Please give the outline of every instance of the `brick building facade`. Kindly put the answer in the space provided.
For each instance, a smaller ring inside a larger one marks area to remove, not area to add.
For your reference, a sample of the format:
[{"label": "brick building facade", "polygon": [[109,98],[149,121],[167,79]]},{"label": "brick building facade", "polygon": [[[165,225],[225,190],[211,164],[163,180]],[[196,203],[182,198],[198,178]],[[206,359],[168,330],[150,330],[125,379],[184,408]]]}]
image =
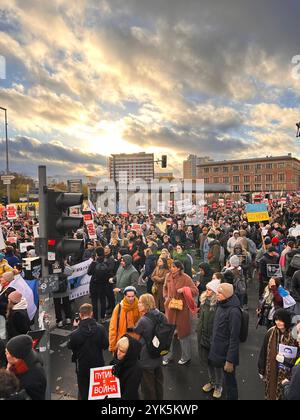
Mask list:
[{"label": "brick building facade", "polygon": [[213,162],[209,162],[198,165],[197,176],[198,179],[204,179],[205,184],[226,184],[231,186],[231,191],[237,193],[248,193],[261,192],[270,193],[275,192],[279,193],[284,192],[291,192],[300,191],[300,161],[290,154],[286,156],[259,158],[260,159],[248,159],[229,161]]}]

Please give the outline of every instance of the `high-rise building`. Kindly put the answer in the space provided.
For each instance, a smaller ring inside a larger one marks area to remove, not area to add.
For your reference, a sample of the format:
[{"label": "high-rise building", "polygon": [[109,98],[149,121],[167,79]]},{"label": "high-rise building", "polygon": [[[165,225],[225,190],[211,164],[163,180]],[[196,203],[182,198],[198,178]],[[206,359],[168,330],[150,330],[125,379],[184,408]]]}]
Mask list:
[{"label": "high-rise building", "polygon": [[188,159],[183,162],[183,178],[186,179],[196,179],[197,177],[197,169],[200,164],[213,161],[210,157],[204,156],[206,157],[199,157],[195,155],[190,155],[186,158]]},{"label": "high-rise building", "polygon": [[110,157],[108,162],[109,166],[110,179],[112,179],[115,181],[119,181],[126,177],[128,181],[136,179],[142,179],[149,182],[154,178],[154,154],[148,154],[144,153],[128,154],[115,154]]}]

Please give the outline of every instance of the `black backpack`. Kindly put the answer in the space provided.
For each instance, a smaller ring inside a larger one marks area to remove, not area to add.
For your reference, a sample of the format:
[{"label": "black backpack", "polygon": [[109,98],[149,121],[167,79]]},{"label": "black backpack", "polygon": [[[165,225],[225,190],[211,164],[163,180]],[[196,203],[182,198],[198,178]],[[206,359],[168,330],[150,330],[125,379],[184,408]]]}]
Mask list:
[{"label": "black backpack", "polygon": [[[151,340],[146,340],[146,344],[148,352],[151,358],[155,359],[164,356],[168,354],[171,346],[176,326],[168,323],[166,318],[162,313],[158,316],[152,313],[147,313],[145,316],[152,322],[154,326],[153,333]],[[154,342],[157,338],[158,342],[157,340],[158,347],[154,346]]]},{"label": "black backpack", "polygon": [[247,341],[249,332],[249,323],[250,319],[248,310],[245,310],[240,307],[239,309],[241,312],[242,317],[241,318],[241,326],[240,333],[239,337],[240,343],[244,343]]}]

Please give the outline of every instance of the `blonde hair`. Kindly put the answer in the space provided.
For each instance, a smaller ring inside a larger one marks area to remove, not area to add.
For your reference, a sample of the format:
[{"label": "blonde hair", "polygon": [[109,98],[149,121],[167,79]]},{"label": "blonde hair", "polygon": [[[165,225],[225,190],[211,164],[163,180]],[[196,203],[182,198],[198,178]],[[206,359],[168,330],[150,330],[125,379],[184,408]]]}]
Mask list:
[{"label": "blonde hair", "polygon": [[129,348],[129,339],[126,337],[122,337],[117,343],[117,349],[118,349],[123,353],[127,353],[127,352]]},{"label": "blonde hair", "polygon": [[145,251],[145,256],[147,257],[151,255],[153,255],[153,253],[151,249],[149,248],[148,247]]},{"label": "blonde hair", "polygon": [[144,305],[146,313],[154,309],[156,309],[156,305],[154,297],[150,294],[142,294],[139,299],[142,304]]}]

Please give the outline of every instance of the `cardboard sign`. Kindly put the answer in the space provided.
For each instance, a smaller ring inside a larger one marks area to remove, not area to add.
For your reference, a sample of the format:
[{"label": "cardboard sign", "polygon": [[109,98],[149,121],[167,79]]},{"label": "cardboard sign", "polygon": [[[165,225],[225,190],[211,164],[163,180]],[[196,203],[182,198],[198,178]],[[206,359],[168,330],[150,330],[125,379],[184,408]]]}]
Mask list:
[{"label": "cardboard sign", "polygon": [[20,250],[21,254],[27,252],[27,248],[30,246],[33,246],[34,248],[34,243],[32,242],[28,242],[24,243],[21,243],[20,246]]},{"label": "cardboard sign", "polygon": [[9,205],[6,207],[7,217],[10,220],[16,220],[18,218],[17,213],[17,207],[14,205]]},{"label": "cardboard sign", "polygon": [[89,396],[89,400],[102,400],[108,398],[121,398],[121,392],[120,383],[119,379],[112,374],[112,370],[113,366],[107,366],[109,367],[95,368],[90,370],[90,381]]},{"label": "cardboard sign", "polygon": [[88,232],[89,238],[90,240],[94,240],[98,238],[97,237],[95,226],[93,220],[88,220],[90,221],[86,221],[86,224],[85,222]]},{"label": "cardboard sign", "polygon": [[248,221],[249,223],[254,222],[256,222],[269,221],[270,217],[268,212],[268,208],[266,204],[250,204],[246,205],[246,210]]}]

